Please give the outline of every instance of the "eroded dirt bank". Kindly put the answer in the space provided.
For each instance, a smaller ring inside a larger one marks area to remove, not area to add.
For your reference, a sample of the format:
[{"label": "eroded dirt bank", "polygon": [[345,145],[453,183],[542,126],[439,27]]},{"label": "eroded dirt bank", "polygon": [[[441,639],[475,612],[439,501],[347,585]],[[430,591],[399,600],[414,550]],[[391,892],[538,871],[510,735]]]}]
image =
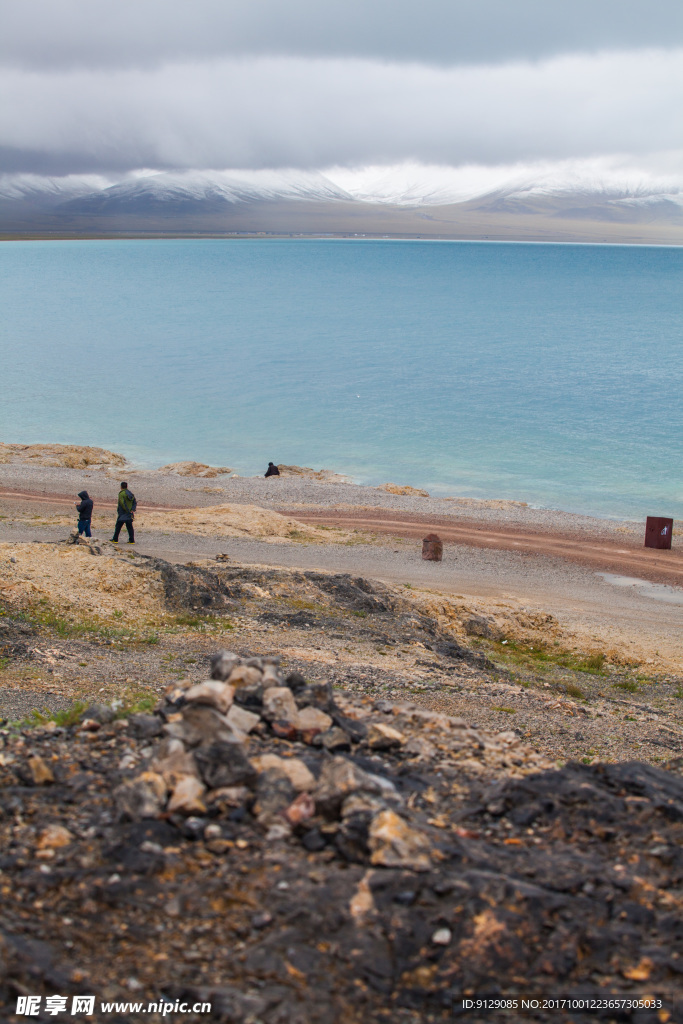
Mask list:
[{"label": "eroded dirt bank", "polygon": [[72,700],[101,696],[129,701],[156,694],[175,678],[197,678],[208,651],[226,643],[244,655],[265,653],[275,643],[289,667],[330,681],[348,691],[414,701],[427,708],[461,716],[495,730],[513,729],[550,758],[627,759],[635,755],[656,764],[680,753],[683,731],[681,675],[674,665],[644,664],[627,648],[578,635],[553,616],[515,601],[479,601],[341,573],[238,565],[219,557],[181,565],[96,542],[0,545],[0,594],[6,613],[0,620],[0,654],[7,659],[1,672],[0,718],[21,718],[34,709],[66,707]]}]

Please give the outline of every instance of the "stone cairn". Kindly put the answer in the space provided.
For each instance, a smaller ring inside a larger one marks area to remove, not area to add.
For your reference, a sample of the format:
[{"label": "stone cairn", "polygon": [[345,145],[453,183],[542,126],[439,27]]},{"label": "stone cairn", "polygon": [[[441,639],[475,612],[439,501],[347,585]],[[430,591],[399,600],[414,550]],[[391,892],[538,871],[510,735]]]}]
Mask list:
[{"label": "stone cairn", "polygon": [[436,533],[430,533],[423,539],[422,546],[422,559],[432,561],[442,561],[443,555],[443,543]]},{"label": "stone cairn", "polygon": [[[277,657],[245,658],[224,650],[211,659],[211,679],[195,684],[171,686],[153,715],[132,715],[128,728],[141,740],[157,739],[146,770],[122,783],[115,793],[121,817],[136,820],[158,817],[182,821],[184,830],[194,827],[208,840],[220,847],[222,830],[215,820],[240,808],[248,810],[269,840],[298,839],[311,853],[326,847],[329,831],[335,833],[337,850],[349,859],[383,866],[425,871],[430,868],[432,843],[426,833],[408,823],[409,813],[392,779],[362,769],[353,760],[354,750],[396,752],[407,740],[399,730],[383,722],[367,722],[346,715],[335,702],[330,683],[309,683],[296,672],[283,677]],[[302,751],[310,747],[310,757],[290,756],[295,742]]]}]

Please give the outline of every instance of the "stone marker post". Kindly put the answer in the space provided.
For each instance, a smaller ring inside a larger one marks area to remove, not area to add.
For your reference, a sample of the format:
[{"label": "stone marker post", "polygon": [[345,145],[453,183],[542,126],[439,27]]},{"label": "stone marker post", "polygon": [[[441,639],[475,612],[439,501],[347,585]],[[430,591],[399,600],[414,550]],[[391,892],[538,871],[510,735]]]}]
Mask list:
[{"label": "stone marker post", "polygon": [[443,551],[443,544],[438,535],[434,533],[430,533],[423,539],[422,550],[422,560],[442,561]]}]

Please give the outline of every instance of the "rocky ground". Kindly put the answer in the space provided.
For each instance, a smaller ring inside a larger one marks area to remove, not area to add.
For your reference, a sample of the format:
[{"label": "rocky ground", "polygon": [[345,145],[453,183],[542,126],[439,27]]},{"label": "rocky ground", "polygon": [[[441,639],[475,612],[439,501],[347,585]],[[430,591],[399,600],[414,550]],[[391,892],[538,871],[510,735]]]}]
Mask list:
[{"label": "rocky ground", "polygon": [[[572,763],[557,771],[509,731],[497,735],[415,706],[335,693],[329,684],[282,672],[277,657],[242,659],[229,652],[212,660],[210,681],[171,686],[153,712],[119,716],[103,703],[89,707],[74,724],[0,732],[0,890],[4,902],[0,940],[0,999],[5,1020],[13,1021],[17,995],[97,994],[97,1000],[140,1001],[140,1010],[107,1014],[107,1021],[164,1020],[160,1001],[211,1004],[210,1013],[182,1015],[183,1020],[213,1019],[226,1022],[397,1022],[407,1024],[465,1019],[510,1020],[510,1013],[463,1012],[463,999],[571,998],[586,1010],[514,1012],[515,1020],[606,1020],[673,1021],[683,1004],[680,984],[683,782],[674,763],[667,772],[639,763],[588,766]],[[638,1013],[608,1008],[614,1000],[663,1002]]]},{"label": "rocky ground", "polygon": [[[681,679],[672,668],[649,674],[616,647],[584,648],[551,616],[509,601],[477,602],[346,573],[241,565],[220,556],[181,565],[102,542],[0,544],[0,992],[2,1020],[13,1020],[17,996],[97,993],[98,1001],[209,1001],[213,1020],[251,1024],[512,1019],[463,1008],[463,999],[571,996],[578,1000],[662,996],[663,1005],[641,1010],[589,1007],[564,1014],[516,1009],[512,1020],[679,1020],[682,874]],[[163,1011],[125,1010],[96,1018],[119,1021],[164,1019]],[[166,1019],[208,1019],[171,1013]],[[234,653],[209,662],[224,647]]]}]

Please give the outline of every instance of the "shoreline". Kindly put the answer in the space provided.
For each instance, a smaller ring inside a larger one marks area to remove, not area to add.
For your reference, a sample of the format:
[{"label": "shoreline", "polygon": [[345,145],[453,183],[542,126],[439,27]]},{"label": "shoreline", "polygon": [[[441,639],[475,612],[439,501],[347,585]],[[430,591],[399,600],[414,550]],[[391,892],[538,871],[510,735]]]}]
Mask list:
[{"label": "shoreline", "polygon": [[[438,494],[431,490],[423,497],[431,503],[453,503],[454,508],[471,507],[474,513],[497,506],[512,509],[519,508],[542,516],[568,517],[577,521],[588,520],[602,523],[645,528],[645,516],[601,512],[588,509],[569,509],[554,505],[546,505],[519,497],[501,497],[498,493],[486,496]],[[126,459],[122,467],[98,467],[70,470],[88,480],[124,475],[156,488],[170,486],[179,480],[183,481],[185,490],[194,480],[198,485],[210,481],[216,486],[227,487],[232,491],[250,483],[257,489],[263,475],[243,475],[236,471],[203,477],[162,472],[163,466],[158,467]],[[39,497],[42,493],[59,494],[59,484],[54,472],[65,473],[69,467],[53,465],[38,465],[31,461],[2,461],[0,451],[0,489],[17,491]],[[365,506],[369,503],[364,498],[379,492],[381,505],[389,483],[376,484],[360,482],[348,474],[324,469],[306,475],[271,478],[270,485],[280,486],[285,479],[313,484],[318,482],[327,488],[337,485],[352,489],[343,504]],[[422,489],[418,485],[402,483],[399,487],[420,498]],[[658,509],[653,501],[653,507],[646,515],[668,515],[669,511]],[[314,474],[329,474],[329,480],[314,476]],[[57,446],[67,449],[80,447],[66,444]],[[315,500],[307,499],[304,504],[318,504]],[[347,500],[356,496],[359,500]],[[71,478],[61,477],[65,482]],[[449,511],[445,504],[444,513]]]},{"label": "shoreline", "polygon": [[[683,239],[666,240],[660,235],[650,240],[593,238],[583,237],[512,237],[506,233],[488,232],[431,234],[409,233],[388,233],[367,231],[362,233],[340,232],[266,232],[257,230],[236,232],[163,232],[159,231],[107,233],[47,232],[26,233],[16,232],[0,232],[0,242],[61,241],[136,241],[159,240],[292,241],[341,241],[360,242],[367,241],[422,242],[440,242],[536,245],[575,245],[604,247],[679,248],[683,246]],[[598,235],[605,235],[605,231],[598,231]]]}]

